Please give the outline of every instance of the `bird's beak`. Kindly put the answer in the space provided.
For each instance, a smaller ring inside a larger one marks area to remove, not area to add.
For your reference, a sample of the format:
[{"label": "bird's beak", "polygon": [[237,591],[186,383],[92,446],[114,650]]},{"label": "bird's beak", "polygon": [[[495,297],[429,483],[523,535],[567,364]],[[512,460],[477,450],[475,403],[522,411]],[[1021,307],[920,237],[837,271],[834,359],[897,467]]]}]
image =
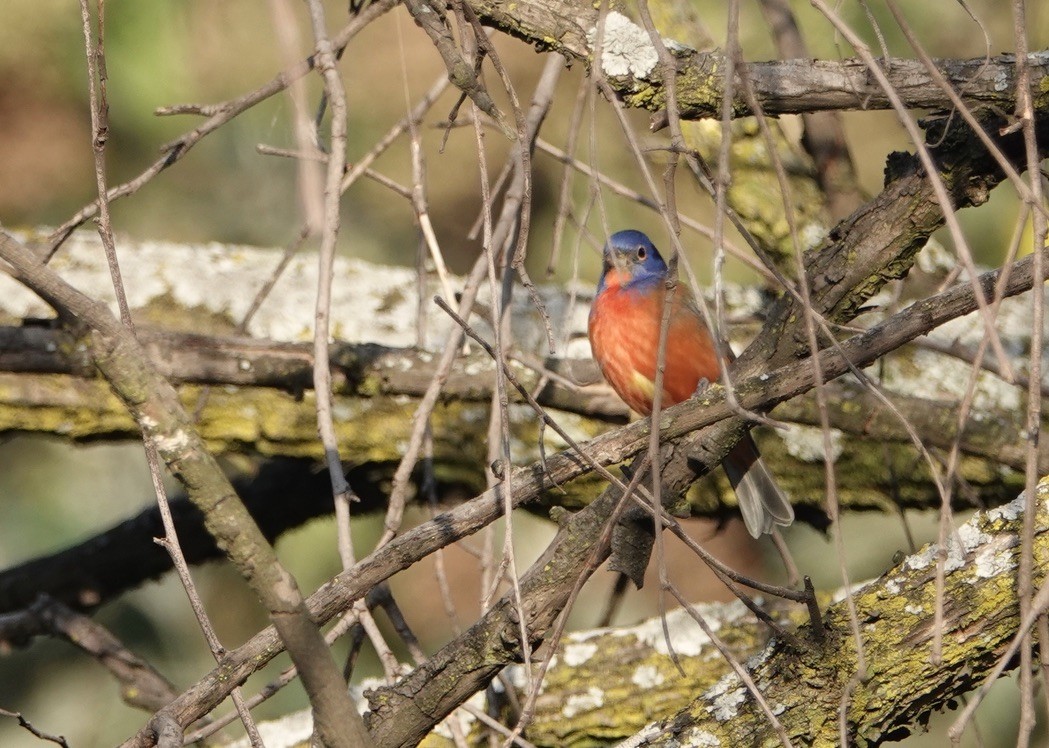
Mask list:
[{"label": "bird's beak", "polygon": [[610,251],[605,254],[605,260],[608,268],[620,272],[629,273],[631,265],[631,260],[629,256],[621,252]]},{"label": "bird's beak", "polygon": [[633,273],[632,264],[628,255],[624,253],[612,251],[608,251],[604,253],[603,282],[606,287],[619,287],[629,282]]}]

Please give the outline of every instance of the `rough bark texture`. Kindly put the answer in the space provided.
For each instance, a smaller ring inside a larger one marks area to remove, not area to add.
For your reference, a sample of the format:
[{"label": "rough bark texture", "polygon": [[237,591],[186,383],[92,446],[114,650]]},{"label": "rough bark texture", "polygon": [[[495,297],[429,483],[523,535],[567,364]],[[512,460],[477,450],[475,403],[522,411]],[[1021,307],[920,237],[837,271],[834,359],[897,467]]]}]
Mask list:
[{"label": "rough bark texture", "polygon": [[[860,60],[826,61],[808,59],[747,63],[747,70],[766,114],[782,114],[833,110],[889,108],[888,97],[871,77],[865,64]],[[552,50],[590,66],[594,64],[595,33],[599,17],[599,6],[562,0],[531,0],[510,3],[499,0],[474,0],[469,4],[485,23],[546,50]],[[619,93],[630,106],[657,111],[666,108],[666,97],[655,54],[643,30],[615,11],[608,14],[617,16],[615,27],[607,22],[601,67]],[[704,52],[683,47],[675,48],[677,101],[682,119],[719,118],[724,87],[725,60],[721,51]],[[946,60],[937,62],[948,80],[972,105],[997,106],[1009,111],[1015,103],[1016,71],[1013,56],[1003,55],[990,59]],[[952,105],[919,60],[894,59],[883,65],[891,83],[906,107],[947,111]],[[1033,95],[1037,106],[1045,106],[1045,90],[1041,83],[1049,73],[1049,53],[1031,54]],[[733,116],[750,114],[737,85]],[[632,40],[627,54],[621,39]]]},{"label": "rough bark texture", "polygon": [[[930,545],[854,593],[868,678],[865,682],[851,682],[857,672],[856,642],[851,634],[845,602],[832,606],[823,617],[828,640],[797,653],[774,641],[750,666],[751,674],[795,745],[837,745],[839,707],[848,688],[848,732],[861,747],[899,739],[926,721],[930,713],[950,705],[982,682],[984,673],[1002,656],[1021,624],[1015,577],[1024,499],[1019,498],[1004,507],[981,513],[957,530],[944,550]],[[634,745],[663,745],[675,739],[694,745],[711,735],[723,745],[775,746],[780,744],[767,719],[734,673],[698,696],[673,718],[641,730]],[[1038,492],[1035,550],[1035,586],[1043,584],[1049,554],[1049,486],[1043,481]],[[945,566],[942,662],[932,662],[937,558],[942,556]]]},{"label": "rough bark texture", "polygon": [[[208,291],[206,308],[192,287],[179,286],[175,270],[169,280],[154,284],[160,256],[201,268],[202,277],[220,276],[232,258],[250,269],[274,261],[273,251],[242,247],[199,247],[146,242],[135,246],[124,269],[130,287],[139,289],[138,315],[165,325],[142,330],[143,345],[161,372],[176,382],[184,408],[199,415],[196,426],[212,453],[319,458],[308,343],[231,336],[229,319],[243,300],[225,282]],[[429,351],[391,344],[414,337],[415,286],[390,294],[408,278],[403,269],[354,262],[340,268],[340,278],[350,289],[373,289],[358,302],[373,313],[387,345],[359,336],[332,347],[339,445],[368,479],[357,487],[364,492],[386,480],[400,456],[399,445],[408,438],[414,402],[433,374],[435,356]],[[137,427],[124,406],[95,374],[86,354],[71,334],[42,322],[0,328],[0,384],[0,431],[45,433],[79,441],[138,438]],[[857,387],[837,384],[828,391],[844,507],[883,508],[893,501],[916,507],[937,505],[939,499],[899,422]],[[433,418],[435,476],[443,486],[477,492],[483,489],[487,411],[495,366],[476,349],[456,363]],[[1017,405],[1020,390],[987,373],[981,375],[975,414],[965,434],[961,475],[967,488],[961,499],[967,504],[998,504],[1014,496],[1023,477],[1017,472],[999,472],[998,465],[1022,468],[1022,443]],[[879,370],[882,387],[912,419],[929,446],[948,449],[956,429],[953,419],[971,368],[966,361],[920,349],[908,349],[888,359]],[[594,384],[578,389],[549,379],[537,397],[577,439],[585,440],[627,417],[626,409],[602,382],[584,343],[567,350],[576,357],[546,359],[542,365],[568,380]],[[819,507],[823,490],[822,445],[817,431],[797,428],[757,434],[769,462],[797,504]],[[73,280],[87,286],[103,272],[97,238],[78,234],[59,267],[68,267]],[[695,514],[721,517],[733,511],[734,496],[718,470],[688,497]],[[257,334],[287,337],[308,324],[309,307],[260,319]],[[536,459],[537,422],[526,405],[515,406],[513,428],[523,459]],[[1030,329],[1022,300],[1004,304],[999,324],[1023,349]],[[531,332],[516,337],[529,361],[542,349],[532,306],[522,298],[514,318]],[[567,296],[554,288],[544,290],[544,302],[570,319],[569,334],[583,332],[587,297],[570,313]],[[941,341],[977,343],[984,332],[972,314],[937,333]],[[574,509],[590,501],[594,480],[572,481],[549,500]],[[47,309],[24,294],[0,293],[8,314],[42,318]],[[773,416],[811,426],[817,422],[810,396],[785,404]],[[760,295],[732,288],[733,315],[757,313]],[[305,273],[294,275],[281,290],[287,299],[306,297],[313,279]],[[353,306],[344,307],[335,318],[335,327],[360,336]],[[541,380],[535,369],[512,363],[524,386],[534,390]],[[755,324],[733,326],[741,346],[756,330]],[[547,451],[566,446],[547,429]],[[873,439],[886,446],[875,455],[869,447]],[[213,334],[177,332],[185,329],[214,330]],[[315,261],[308,254],[301,257],[304,267]]]}]

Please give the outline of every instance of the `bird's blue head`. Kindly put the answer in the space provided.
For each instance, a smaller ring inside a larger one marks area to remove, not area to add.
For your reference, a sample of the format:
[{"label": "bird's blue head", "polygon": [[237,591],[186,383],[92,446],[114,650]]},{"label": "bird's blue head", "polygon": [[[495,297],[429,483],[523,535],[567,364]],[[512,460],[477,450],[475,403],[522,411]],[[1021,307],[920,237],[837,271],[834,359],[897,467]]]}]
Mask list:
[{"label": "bird's blue head", "polygon": [[603,250],[603,265],[601,278],[598,287],[599,292],[609,288],[640,289],[665,282],[668,267],[653,243],[644,233],[634,230],[624,230],[615,233],[609,239]]}]

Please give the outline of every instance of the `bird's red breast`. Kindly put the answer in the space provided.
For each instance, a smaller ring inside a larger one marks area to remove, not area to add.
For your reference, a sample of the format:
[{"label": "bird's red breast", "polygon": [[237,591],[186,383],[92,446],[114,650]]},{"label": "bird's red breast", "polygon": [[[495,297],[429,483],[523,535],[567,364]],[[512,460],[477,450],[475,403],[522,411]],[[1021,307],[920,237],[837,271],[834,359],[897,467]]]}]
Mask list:
[{"label": "bird's red breast", "polygon": [[[589,337],[594,355],[607,381],[631,408],[645,416],[651,412],[654,393],[659,333],[665,289],[661,281],[642,289],[627,288],[606,275],[604,287],[593,302],[589,319]],[[666,348],[662,405],[667,406],[681,402],[692,396],[701,380],[716,381],[720,370],[712,340],[688,289],[679,286],[674,295]]]}]

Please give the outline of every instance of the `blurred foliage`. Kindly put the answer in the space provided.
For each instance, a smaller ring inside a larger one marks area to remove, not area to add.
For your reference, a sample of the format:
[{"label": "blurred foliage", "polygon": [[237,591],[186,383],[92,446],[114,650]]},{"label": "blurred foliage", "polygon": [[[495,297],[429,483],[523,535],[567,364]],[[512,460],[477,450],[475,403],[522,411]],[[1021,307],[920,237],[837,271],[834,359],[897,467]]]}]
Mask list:
[{"label": "blurred foliage", "polygon": [[[111,131],[107,153],[111,185],[133,177],[159,156],[159,147],[197,124],[194,116],[156,117],[155,108],[186,102],[209,104],[239,96],[269,80],[282,66],[268,5],[248,0],[189,0],[167,3],[109,0],[106,31]],[[0,221],[9,228],[59,224],[94,196],[83,42],[77,5],[53,0],[4,0],[0,12]],[[256,153],[256,144],[294,148],[288,99],[281,94],[233,120],[134,196],[113,205],[116,230],[141,237],[281,246],[296,237],[301,222],[293,162]],[[152,495],[139,446],[71,448],[50,441],[18,439],[0,445],[0,563],[5,566],[62,547],[138,510]],[[75,748],[115,744],[139,725],[144,716],[118,703],[116,687],[99,668],[61,642],[38,641],[31,649],[0,655],[0,706],[25,712],[41,729],[65,734]],[[394,11],[353,40],[341,63],[349,100],[349,160],[358,159],[443,71],[438,56],[405,13]],[[450,91],[436,105],[422,127],[433,221],[453,271],[463,272],[476,258],[479,244],[466,236],[481,207],[473,128],[440,129],[458,96]],[[211,663],[175,578],[168,577],[104,608],[98,618],[181,687],[193,682]],[[413,264],[419,240],[408,202],[364,179],[344,199],[343,252],[375,261]],[[1010,49],[1011,20],[998,0],[973,0],[968,5],[985,26],[970,21],[961,3],[905,2],[905,12],[931,54],[944,57],[978,56]],[[265,623],[258,607],[229,569],[217,564],[194,572],[226,646],[235,646]],[[879,191],[886,153],[910,148],[893,113],[848,113],[844,120],[865,190]],[[580,137],[579,154],[633,188],[645,191],[614,117],[599,100]],[[280,551],[308,590],[337,570],[331,522],[317,522],[281,540]],[[895,520],[863,517],[848,518],[850,562],[876,555],[850,571],[853,580],[877,573],[906,542]],[[537,154],[530,264],[539,279],[547,263],[562,167],[547,156]],[[980,212],[961,215],[972,246],[986,263],[1000,256],[1013,231],[1017,202],[1006,186]],[[659,217],[605,191],[586,225],[595,238],[627,224],[666,237]],[[542,63],[531,48],[500,37],[495,41],[526,105]],[[583,70],[579,64],[565,74],[542,137],[562,148]],[[794,4],[813,56],[835,59],[851,53],[808,3]],[[840,584],[824,539],[801,527],[788,533],[803,569],[824,568],[827,587]],[[746,3],[741,24],[746,59],[769,59],[776,54],[756,3]],[[577,240],[571,226],[564,247],[580,247],[579,258],[563,252],[553,280],[596,277],[596,246]],[[465,614],[477,600],[475,561],[456,549],[450,566],[470,583],[455,586]],[[685,175],[678,174],[678,202],[683,211],[710,223],[710,204]],[[410,612],[431,647],[449,630],[434,591],[428,612]],[[403,138],[375,166],[403,184],[411,181],[409,147]],[[694,1],[714,45],[724,42],[724,3]],[[754,548],[732,531],[715,539],[739,567],[755,564]],[[884,8],[871,9],[892,55],[913,56]],[[1028,4],[1032,50],[1046,47],[1049,5]],[[988,733],[1010,733],[1016,718],[1012,701],[996,699],[983,711],[998,720]],[[689,233],[684,238],[700,277],[710,277],[710,242]],[[858,3],[839,9],[875,50],[880,43]],[[587,587],[593,598],[577,625],[591,625],[610,580],[601,574]],[[293,687],[258,711],[264,717],[304,703]],[[507,143],[493,132],[485,140],[493,179],[507,151]],[[0,746],[37,744],[9,721],[0,723]],[[624,620],[651,614],[651,593],[630,595]],[[574,174],[572,192],[578,207],[588,199],[590,184]],[[408,577],[432,592],[432,569],[421,566]],[[309,48],[304,8],[297,3],[301,51]],[[333,28],[345,17],[345,2],[327,3]],[[287,663],[280,661],[250,681],[252,691]],[[642,136],[647,147],[665,146],[666,133]],[[647,133],[647,115],[630,113],[637,132]],[[649,154],[657,176],[666,158],[656,149]],[[362,547],[377,528],[359,523]],[[318,81],[308,79],[310,102],[318,102]],[[797,120],[785,116],[783,127],[796,138]],[[725,596],[708,585],[696,595]],[[746,271],[730,264],[729,274],[746,277]],[[375,674],[371,658],[360,669]]]}]

